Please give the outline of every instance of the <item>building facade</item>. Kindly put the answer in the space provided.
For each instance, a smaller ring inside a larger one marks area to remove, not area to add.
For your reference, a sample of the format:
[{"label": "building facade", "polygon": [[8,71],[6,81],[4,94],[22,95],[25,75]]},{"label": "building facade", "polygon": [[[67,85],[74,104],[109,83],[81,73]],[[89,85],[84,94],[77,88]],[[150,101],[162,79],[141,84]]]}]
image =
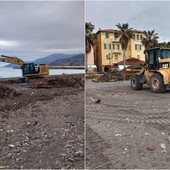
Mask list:
[{"label": "building facade", "polygon": [[[107,70],[110,66],[119,62],[123,60],[123,52],[120,45],[119,40],[120,37],[117,37],[116,30],[108,29],[106,30],[100,30],[96,33],[97,35],[97,42],[95,50],[95,57],[94,64],[97,65],[98,71],[102,72]],[[137,58],[143,61],[145,60],[145,56],[144,53],[145,47],[141,44],[143,33],[144,32],[136,30],[132,30],[134,34],[134,39],[131,39],[128,45],[126,52],[126,59],[133,58]]]},{"label": "building facade", "polygon": [[86,65],[87,63],[87,71],[88,73],[92,73],[97,72],[97,67],[94,63],[94,53],[93,46],[90,52],[91,53],[86,54],[87,61]]}]

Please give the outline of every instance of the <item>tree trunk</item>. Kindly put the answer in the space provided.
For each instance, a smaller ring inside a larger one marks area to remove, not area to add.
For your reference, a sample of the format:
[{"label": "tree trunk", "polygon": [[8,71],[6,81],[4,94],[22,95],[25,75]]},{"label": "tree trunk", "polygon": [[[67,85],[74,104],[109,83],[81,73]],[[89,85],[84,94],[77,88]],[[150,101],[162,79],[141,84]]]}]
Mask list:
[{"label": "tree trunk", "polygon": [[126,50],[123,50],[123,55],[124,67],[124,79],[125,81],[126,73]]},{"label": "tree trunk", "polygon": [[89,72],[88,71],[88,54],[86,53],[85,57],[86,55],[85,60],[85,73]]}]

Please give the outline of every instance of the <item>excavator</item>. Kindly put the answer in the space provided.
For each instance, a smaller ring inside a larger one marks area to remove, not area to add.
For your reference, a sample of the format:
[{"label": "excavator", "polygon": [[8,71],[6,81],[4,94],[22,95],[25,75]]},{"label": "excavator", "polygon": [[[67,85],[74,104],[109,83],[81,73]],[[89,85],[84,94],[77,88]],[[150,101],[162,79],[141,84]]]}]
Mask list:
[{"label": "excavator", "polygon": [[166,48],[154,47],[156,48],[149,49],[145,51],[145,63],[144,65],[139,72],[133,75],[131,79],[131,86],[133,90],[142,90],[143,86],[143,84],[147,84],[150,88],[152,92],[157,93],[161,93],[165,92],[166,88],[169,88],[170,86],[170,48]]},{"label": "excavator", "polygon": [[22,73],[23,77],[22,81],[25,81],[25,78],[35,78],[42,77],[49,74],[49,69],[48,65],[44,64],[40,64],[38,67],[36,64],[32,63],[26,63],[22,60],[16,57],[13,57],[2,55],[0,57],[0,62],[5,62],[13,64],[15,64],[19,65],[22,70]]}]

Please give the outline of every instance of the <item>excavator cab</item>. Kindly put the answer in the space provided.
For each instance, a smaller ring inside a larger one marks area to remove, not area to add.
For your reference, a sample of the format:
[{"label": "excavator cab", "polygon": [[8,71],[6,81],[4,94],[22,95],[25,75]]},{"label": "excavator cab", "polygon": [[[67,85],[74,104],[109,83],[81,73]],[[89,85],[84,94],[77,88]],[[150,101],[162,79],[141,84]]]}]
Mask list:
[{"label": "excavator cab", "polygon": [[25,63],[24,65],[23,63],[22,69],[22,73],[24,77],[40,77],[46,75],[50,74],[49,73],[49,70],[48,65],[44,64],[40,64],[38,67],[36,64],[32,63]]}]

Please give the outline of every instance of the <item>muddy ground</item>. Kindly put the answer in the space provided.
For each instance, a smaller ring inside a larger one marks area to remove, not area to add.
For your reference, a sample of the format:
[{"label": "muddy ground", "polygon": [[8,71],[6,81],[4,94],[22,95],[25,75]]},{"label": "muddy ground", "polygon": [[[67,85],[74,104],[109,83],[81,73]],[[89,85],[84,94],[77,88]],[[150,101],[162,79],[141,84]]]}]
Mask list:
[{"label": "muddy ground", "polygon": [[[129,81],[99,83],[95,83],[87,80],[86,86],[87,90],[86,103],[86,121],[87,125],[86,138],[86,143],[87,147],[86,152],[86,168],[95,169],[169,169],[170,165],[170,92],[169,90],[162,94],[153,94],[146,85],[142,91],[136,91],[132,90]],[[94,99],[99,99],[102,101],[96,104],[91,100],[91,96]]]},{"label": "muddy ground", "polygon": [[41,80],[32,80],[28,83],[18,84],[14,81],[5,81],[9,88],[15,90],[18,95],[8,95],[0,98],[0,169],[41,169],[39,168],[47,169],[54,169],[69,168],[84,169],[84,96],[83,75],[77,77],[80,77],[68,85],[63,85],[62,77],[57,77],[57,85],[55,86],[54,76],[51,84],[39,82]]}]

